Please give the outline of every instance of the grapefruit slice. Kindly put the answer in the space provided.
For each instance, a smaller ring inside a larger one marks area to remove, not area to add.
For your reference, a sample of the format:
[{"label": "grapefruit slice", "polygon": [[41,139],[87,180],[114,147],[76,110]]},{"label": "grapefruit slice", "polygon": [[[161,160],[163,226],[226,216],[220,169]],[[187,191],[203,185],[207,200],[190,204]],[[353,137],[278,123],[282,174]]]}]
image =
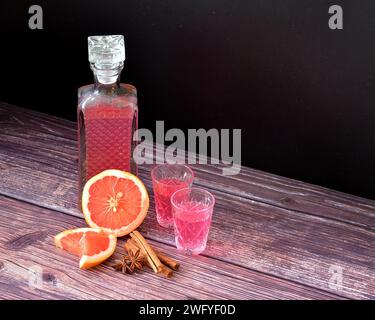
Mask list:
[{"label": "grapefruit slice", "polygon": [[149,199],[147,191],[141,180],[131,173],[123,171],[111,169],[112,170],[106,170],[93,177],[85,184],[82,195],[82,210],[86,221],[89,226],[93,228],[101,228],[104,232],[116,235],[118,237],[128,234],[136,229],[143,221],[146,216],[149,206]]},{"label": "grapefruit slice", "polygon": [[117,238],[113,235],[104,233],[101,229],[83,228],[76,229],[63,231],[54,237],[56,246],[65,250],[81,258],[79,264],[81,269],[87,269],[95,266],[106,260],[112,255],[116,248]]}]

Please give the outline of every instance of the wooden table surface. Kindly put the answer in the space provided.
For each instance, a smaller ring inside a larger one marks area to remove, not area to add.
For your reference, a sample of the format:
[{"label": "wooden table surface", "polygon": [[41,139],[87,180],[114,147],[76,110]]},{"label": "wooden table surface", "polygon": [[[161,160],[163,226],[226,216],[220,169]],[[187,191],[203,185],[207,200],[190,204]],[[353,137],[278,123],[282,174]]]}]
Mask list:
[{"label": "wooden table surface", "polygon": [[99,267],[86,271],[78,269],[78,258],[54,247],[53,236],[66,229],[86,226],[77,204],[77,162],[76,123],[3,103],[0,103],[0,298],[7,299],[375,299],[375,201],[362,198],[243,167],[239,175],[222,177],[220,165],[192,165],[196,175],[195,184],[208,189],[217,198],[207,249],[201,256],[188,257],[175,250],[173,233],[157,225],[150,179],[150,166],[140,166],[139,173],[150,194],[150,209],[147,217],[139,230],[154,246],[167,252],[182,264],[172,279],[165,279],[150,271],[129,275],[115,272],[108,264],[121,254],[124,240],[120,238],[115,255]]}]

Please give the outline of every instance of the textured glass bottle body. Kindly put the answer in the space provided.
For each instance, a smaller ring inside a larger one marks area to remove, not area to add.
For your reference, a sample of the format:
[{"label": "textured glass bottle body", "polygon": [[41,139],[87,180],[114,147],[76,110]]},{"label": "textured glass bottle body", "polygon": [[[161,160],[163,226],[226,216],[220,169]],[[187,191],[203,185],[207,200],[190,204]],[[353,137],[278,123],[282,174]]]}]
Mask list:
[{"label": "textured glass bottle body", "polygon": [[117,169],[127,171],[137,175],[137,166],[133,159],[133,152],[137,142],[133,140],[134,133],[138,128],[138,116],[137,95],[136,88],[128,84],[121,84],[117,82],[113,84],[102,84],[98,83],[91,85],[80,87],[78,93],[78,130],[79,152],[79,190],[81,195],[84,184],[93,176],[107,169]]}]

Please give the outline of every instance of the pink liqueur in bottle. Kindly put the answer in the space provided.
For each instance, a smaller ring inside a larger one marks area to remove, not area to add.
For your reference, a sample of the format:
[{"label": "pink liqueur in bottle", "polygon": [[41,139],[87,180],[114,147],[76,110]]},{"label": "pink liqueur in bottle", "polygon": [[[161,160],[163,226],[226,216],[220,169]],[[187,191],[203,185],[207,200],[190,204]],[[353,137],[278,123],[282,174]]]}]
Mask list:
[{"label": "pink liqueur in bottle", "polygon": [[128,84],[121,84],[119,80],[125,57],[124,41],[123,36],[95,36],[89,38],[89,59],[95,78],[95,83],[80,88],[78,94],[79,99],[78,108],[79,168],[79,188],[81,193],[84,185],[88,179],[106,169],[117,169],[131,172],[137,175],[137,167],[132,156],[136,144],[133,140],[133,136],[138,124],[137,93],[135,87]]}]

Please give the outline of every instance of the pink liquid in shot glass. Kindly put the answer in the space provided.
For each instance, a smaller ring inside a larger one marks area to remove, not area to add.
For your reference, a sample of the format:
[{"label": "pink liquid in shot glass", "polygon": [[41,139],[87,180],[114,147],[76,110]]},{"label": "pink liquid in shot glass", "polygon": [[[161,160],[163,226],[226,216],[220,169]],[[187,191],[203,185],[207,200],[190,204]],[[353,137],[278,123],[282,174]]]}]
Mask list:
[{"label": "pink liquid in shot glass", "polygon": [[151,171],[154,195],[157,220],[160,225],[164,227],[173,227],[173,218],[170,197],[171,199],[172,194],[178,190],[191,186],[194,178],[194,174],[190,168],[184,165],[163,164],[156,167]]},{"label": "pink liquid in shot glass", "polygon": [[[183,204],[175,215],[175,239],[177,248],[181,250],[190,250],[192,254],[197,254],[203,252],[206,246],[211,220],[211,212],[206,212],[202,214],[199,213],[200,210],[204,210],[206,208],[201,204],[192,202]],[[198,213],[194,211],[198,209]]]},{"label": "pink liquid in shot glass", "polygon": [[208,192],[202,189],[196,188],[190,189],[182,189],[173,194],[171,200],[174,219],[175,235],[176,247],[188,254],[199,254],[205,250],[209,232],[212,217],[214,202],[214,197]]},{"label": "pink liquid in shot glass", "polygon": [[157,215],[157,219],[160,225],[166,227],[173,226],[173,219],[170,198],[173,193],[178,190],[182,188],[186,187],[186,183],[177,179],[171,178],[165,178],[155,183],[154,190],[154,195]]}]

